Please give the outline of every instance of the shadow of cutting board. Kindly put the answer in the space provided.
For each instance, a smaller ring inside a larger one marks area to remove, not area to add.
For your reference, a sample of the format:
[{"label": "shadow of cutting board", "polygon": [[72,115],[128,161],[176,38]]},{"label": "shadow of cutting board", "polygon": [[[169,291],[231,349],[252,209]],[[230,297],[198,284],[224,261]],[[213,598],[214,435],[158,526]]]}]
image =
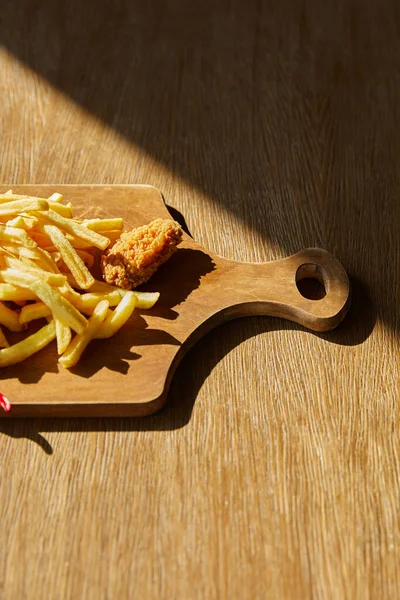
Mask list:
[{"label": "shadow of cutting board", "polygon": [[[92,341],[76,368],[67,371],[59,365],[55,342],[24,362],[0,371],[0,389],[12,402],[12,412],[0,415],[5,418],[20,417],[138,416],[150,414],[161,408],[165,401],[172,376],[183,354],[205,333],[223,321],[245,315],[272,315],[290,319],[316,331],[326,331],[338,325],[346,313],[349,303],[349,282],[343,267],[328,253],[320,249],[309,249],[283,260],[267,263],[243,263],[227,260],[208,252],[185,234],[183,242],[169,261],[163,265],[143,289],[160,292],[161,296],[155,307],[148,311],[136,311],[126,325],[112,339]],[[73,203],[75,217],[82,218],[122,216],[127,229],[145,224],[158,217],[170,217],[159,191],[151,186],[26,185],[12,186],[13,192],[45,197],[56,191],[64,194],[65,200]],[[295,283],[303,277],[314,277],[322,282],[327,292],[321,300],[310,300],[301,295]]]}]

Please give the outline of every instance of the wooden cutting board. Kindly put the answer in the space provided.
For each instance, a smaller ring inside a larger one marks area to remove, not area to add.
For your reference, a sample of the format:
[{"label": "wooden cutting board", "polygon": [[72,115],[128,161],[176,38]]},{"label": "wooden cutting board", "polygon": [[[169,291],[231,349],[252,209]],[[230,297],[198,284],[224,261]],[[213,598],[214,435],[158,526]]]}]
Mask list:
[{"label": "wooden cutting board", "polygon": [[[173,374],[184,353],[206,332],[226,320],[249,315],[268,315],[287,318],[315,331],[327,331],[337,326],[345,315],[349,305],[349,280],[343,268],[326,250],[308,249],[286,259],[267,263],[243,263],[224,259],[202,248],[186,233],[183,242],[169,261],[163,265],[143,289],[159,291],[161,295],[155,307],[148,311],[137,311],[117,335],[110,339],[92,342],[76,368],[67,371],[58,364],[55,342],[24,362],[0,371],[0,389],[12,402],[12,412],[0,414],[4,418],[21,417],[138,416],[150,414],[161,408],[165,401]],[[75,216],[85,218],[122,216],[127,229],[145,224],[157,217],[170,217],[161,195],[155,187],[124,185],[116,186],[34,185],[28,186],[2,186],[2,192],[11,187],[14,192],[45,197],[56,191],[64,194],[67,201],[72,201]],[[295,282],[305,277],[319,279],[327,292],[321,300],[311,300],[302,296]]]}]

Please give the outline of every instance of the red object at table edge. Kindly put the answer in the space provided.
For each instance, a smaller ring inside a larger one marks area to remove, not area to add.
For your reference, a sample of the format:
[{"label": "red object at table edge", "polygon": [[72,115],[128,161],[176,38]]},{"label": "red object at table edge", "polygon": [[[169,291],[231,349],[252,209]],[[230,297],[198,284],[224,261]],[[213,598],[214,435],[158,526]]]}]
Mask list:
[{"label": "red object at table edge", "polygon": [[5,412],[9,412],[11,409],[11,404],[7,398],[8,397],[4,396],[0,391],[0,407],[2,407],[3,408]]}]

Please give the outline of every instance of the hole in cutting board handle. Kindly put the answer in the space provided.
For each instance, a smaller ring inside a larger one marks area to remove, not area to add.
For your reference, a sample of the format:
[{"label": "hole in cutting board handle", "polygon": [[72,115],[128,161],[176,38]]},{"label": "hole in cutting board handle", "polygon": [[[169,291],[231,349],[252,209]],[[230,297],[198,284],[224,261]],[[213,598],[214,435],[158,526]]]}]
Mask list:
[{"label": "hole in cutting board handle", "polygon": [[326,271],[319,265],[312,263],[305,263],[298,268],[296,274],[296,285],[298,290],[303,297],[313,300],[318,300],[322,299],[326,296],[328,289],[328,277]]}]

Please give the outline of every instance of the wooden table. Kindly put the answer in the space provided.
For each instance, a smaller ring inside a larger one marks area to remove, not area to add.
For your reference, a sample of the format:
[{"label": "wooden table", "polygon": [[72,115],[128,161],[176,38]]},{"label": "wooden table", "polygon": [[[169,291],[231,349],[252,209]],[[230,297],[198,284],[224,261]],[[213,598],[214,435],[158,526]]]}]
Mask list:
[{"label": "wooden table", "polygon": [[140,3],[115,2],[104,8],[96,1],[21,0],[1,8],[1,183],[150,183],[161,189],[168,203],[183,213],[194,237],[206,247],[231,258],[250,261],[273,260],[315,244],[335,253],[353,279],[353,308],[343,325],[331,334],[316,335],[290,323],[270,318],[250,318],[220,326],[192,349],[177,371],[165,411],[148,419],[1,421],[1,501],[0,597],[6,599],[252,599],[279,598],[376,599],[400,597],[399,307],[400,225],[400,16],[399,4],[388,0],[229,2],[205,0]]}]

